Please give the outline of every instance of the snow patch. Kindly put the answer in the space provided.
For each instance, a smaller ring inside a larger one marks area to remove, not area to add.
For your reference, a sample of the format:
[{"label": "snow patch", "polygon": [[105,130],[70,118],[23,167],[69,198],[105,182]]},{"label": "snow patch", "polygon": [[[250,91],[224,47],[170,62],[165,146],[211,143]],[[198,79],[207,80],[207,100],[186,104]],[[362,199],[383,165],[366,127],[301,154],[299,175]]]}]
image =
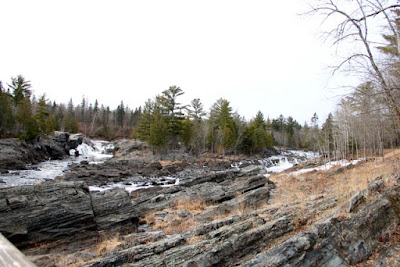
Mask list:
[{"label": "snow patch", "polygon": [[320,166],[312,168],[303,169],[296,171],[290,173],[290,175],[294,175],[294,176],[302,174],[307,173],[314,171],[325,171],[337,166],[345,167],[351,165],[355,165],[365,160],[363,159],[357,159],[359,160],[354,160],[350,161],[346,160],[332,161]]}]

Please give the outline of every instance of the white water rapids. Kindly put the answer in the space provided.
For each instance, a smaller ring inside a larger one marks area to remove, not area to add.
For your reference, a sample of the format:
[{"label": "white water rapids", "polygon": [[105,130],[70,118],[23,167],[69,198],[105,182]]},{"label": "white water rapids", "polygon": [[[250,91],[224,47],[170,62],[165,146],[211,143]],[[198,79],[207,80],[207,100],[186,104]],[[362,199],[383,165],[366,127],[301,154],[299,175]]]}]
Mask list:
[{"label": "white water rapids", "polygon": [[[69,156],[71,157],[61,160],[50,160],[34,165],[28,166],[29,170],[20,170],[8,171],[8,173],[0,174],[0,188],[5,187],[9,187],[21,185],[29,185],[44,181],[53,179],[64,174],[68,169],[70,164],[74,163],[78,163],[84,160],[88,161],[91,164],[99,164],[112,157],[112,155],[108,152],[113,149],[113,145],[108,141],[91,140],[89,144],[84,143],[78,146],[79,156]],[[75,155],[75,150],[71,150],[69,154]]]},{"label": "white water rapids", "polygon": [[[62,160],[54,160],[43,162],[39,164],[31,166],[29,170],[10,171],[4,174],[0,174],[0,188],[5,187],[9,187],[21,185],[29,185],[44,181],[53,179],[64,174],[69,169],[69,165],[73,163],[78,163],[84,160],[91,164],[100,164],[112,157],[111,152],[114,147],[109,141],[90,140],[89,144],[81,144],[76,150],[81,154],[75,158],[75,150],[70,151],[72,157]],[[320,157],[318,153],[300,151],[296,150],[281,151],[281,154],[260,160],[258,162],[250,161],[232,164],[232,168],[241,169],[243,164],[259,166],[258,167],[266,172],[265,176],[267,177],[274,173],[278,173],[291,168],[297,164]],[[129,177],[123,182],[106,184],[99,186],[89,186],[89,191],[102,191],[109,190],[113,188],[122,188],[129,192],[143,188],[147,188],[155,186],[168,187],[180,184],[179,177],[167,177],[151,178],[144,178],[145,182],[140,183],[129,181]],[[304,169],[290,173],[290,175],[297,175],[309,172],[315,170],[326,170],[334,166],[340,165],[345,166],[351,164],[355,164],[358,162],[352,162],[342,161],[329,163],[318,167],[308,169]],[[153,183],[155,178],[157,183]]]}]

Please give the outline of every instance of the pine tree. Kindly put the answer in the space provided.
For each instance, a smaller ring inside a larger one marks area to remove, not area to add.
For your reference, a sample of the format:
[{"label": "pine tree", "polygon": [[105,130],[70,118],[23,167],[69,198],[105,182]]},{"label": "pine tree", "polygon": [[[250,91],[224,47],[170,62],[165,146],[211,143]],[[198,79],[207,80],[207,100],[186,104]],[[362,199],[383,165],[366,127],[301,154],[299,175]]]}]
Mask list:
[{"label": "pine tree", "polygon": [[206,137],[205,129],[206,125],[203,118],[206,114],[204,110],[203,104],[201,102],[199,98],[191,100],[191,105],[187,108],[188,112],[188,115],[191,120],[192,124],[192,132],[191,151],[197,156],[205,149]]},{"label": "pine tree", "polygon": [[65,115],[64,118],[63,122],[65,131],[72,133],[76,133],[79,131],[78,120],[77,120],[72,99],[71,98],[68,104],[66,117]]},{"label": "pine tree", "polygon": [[273,143],[273,139],[272,135],[267,132],[267,126],[263,114],[259,111],[254,119],[249,122],[246,126],[244,130],[243,138],[240,148],[246,153],[252,153],[261,152],[264,148],[272,147]]},{"label": "pine tree", "polygon": [[322,126],[321,133],[321,140],[322,146],[324,149],[324,153],[329,156],[328,157],[328,161],[332,160],[331,159],[331,154],[333,153],[334,149],[333,129],[334,125],[333,124],[333,115],[330,113],[327,118],[325,122]]},{"label": "pine tree", "polygon": [[8,93],[5,90],[2,85],[1,80],[0,82],[0,137],[6,137],[11,136],[15,123],[15,120],[12,108],[12,96]]},{"label": "pine tree", "polygon": [[18,102],[17,109],[17,113],[16,117],[19,124],[19,137],[22,139],[31,139],[37,136],[39,133],[38,127],[36,121],[33,116],[32,108],[32,104],[28,95]]},{"label": "pine tree", "polygon": [[154,103],[149,99],[150,100],[147,100],[144,107],[138,123],[135,130],[137,136],[140,140],[144,141],[148,141],[150,134],[151,120],[153,112]]},{"label": "pine tree", "polygon": [[31,96],[31,89],[30,91],[31,86],[30,81],[27,81],[22,75],[18,75],[16,78],[14,77],[11,78],[11,85],[8,86],[13,90],[13,93],[14,103],[16,107],[23,99],[27,97],[30,98]]},{"label": "pine tree", "polygon": [[184,94],[183,90],[176,86],[172,86],[167,90],[163,91],[161,96],[157,98],[156,102],[160,103],[160,108],[162,109],[162,113],[166,115],[167,122],[168,126],[168,132],[171,138],[171,146],[175,149],[178,145],[179,136],[181,135],[183,125],[184,115],[182,111],[185,107],[181,105],[182,104],[177,102],[178,97]]},{"label": "pine tree", "polygon": [[47,103],[47,101],[45,97],[45,95],[43,95],[39,100],[34,118],[36,119],[38,127],[39,133],[43,134],[47,134],[52,132],[53,130],[54,132],[54,121],[52,118],[50,111],[50,107]]},{"label": "pine tree", "polygon": [[148,141],[149,145],[153,148],[153,152],[154,152],[163,148],[164,148],[167,143],[168,139],[167,131],[168,129],[168,125],[162,111],[162,109],[157,103],[154,107],[153,113],[151,117],[149,133]]},{"label": "pine tree", "polygon": [[235,145],[237,137],[237,130],[232,114],[232,109],[229,105],[228,101],[224,99],[219,99],[213,106],[210,112],[210,116],[209,120],[210,126],[210,130],[208,139],[211,146],[213,153],[215,148],[220,151],[224,154],[226,149],[233,148]]},{"label": "pine tree", "polygon": [[122,127],[124,126],[124,122],[126,114],[125,109],[123,102],[122,100],[119,106],[118,104],[118,106],[116,112],[116,121],[119,126]]},{"label": "pine tree", "polygon": [[188,116],[183,122],[182,125],[182,129],[180,138],[184,145],[188,148],[192,145],[191,144],[194,134],[194,128],[193,123]]}]

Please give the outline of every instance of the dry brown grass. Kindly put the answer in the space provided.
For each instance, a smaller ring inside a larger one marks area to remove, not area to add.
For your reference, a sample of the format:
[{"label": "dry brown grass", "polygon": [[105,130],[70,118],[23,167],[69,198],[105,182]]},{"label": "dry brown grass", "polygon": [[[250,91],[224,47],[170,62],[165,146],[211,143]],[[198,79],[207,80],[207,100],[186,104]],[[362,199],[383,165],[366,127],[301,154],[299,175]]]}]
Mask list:
[{"label": "dry brown grass", "polygon": [[317,171],[294,176],[284,173],[271,176],[270,178],[277,186],[278,194],[273,197],[275,203],[271,205],[266,206],[270,208],[278,208],[289,205],[291,206],[295,205],[297,209],[306,209],[308,204],[313,203],[312,197],[319,196],[337,198],[336,205],[329,210],[314,215],[314,218],[309,218],[309,222],[314,221],[333,211],[350,199],[353,195],[365,189],[375,180],[381,176],[385,181],[386,186],[390,186],[394,179],[389,179],[398,172],[398,167],[400,160],[400,150],[394,151],[389,151],[384,158],[377,158],[373,161],[364,162],[353,167],[355,168],[347,169],[334,175],[328,176],[340,167],[338,167],[325,171]]},{"label": "dry brown grass", "polygon": [[110,251],[114,249],[119,245],[122,243],[118,234],[112,238],[105,238],[93,248],[90,250],[100,256],[104,254],[108,251]]},{"label": "dry brown grass", "polygon": [[78,257],[74,254],[64,255],[65,254],[60,254],[54,259],[53,266],[62,267],[78,267],[87,265],[90,263],[94,262],[101,257],[107,252],[112,250],[122,243],[118,235],[111,238],[103,238],[98,244],[91,248],[86,250],[89,253],[93,253],[95,254],[93,258],[89,260],[88,259],[84,260]]},{"label": "dry brown grass", "polygon": [[181,234],[189,231],[192,230],[198,226],[199,224],[197,221],[192,218],[188,219],[186,219],[177,221],[173,221],[173,223],[171,223],[166,227],[163,230],[165,233],[169,235],[174,234]]},{"label": "dry brown grass", "polygon": [[155,230],[161,230],[166,234],[170,235],[173,234],[184,233],[198,226],[198,222],[196,221],[192,218],[183,219],[181,218],[176,214],[173,215],[173,218],[168,221],[158,220],[155,219],[155,214],[158,212],[153,212],[150,214],[146,215],[145,219],[148,224]]},{"label": "dry brown grass", "polygon": [[186,244],[188,245],[195,244],[201,242],[205,240],[205,236],[203,235],[201,236],[193,236],[187,239],[186,240]]},{"label": "dry brown grass", "polygon": [[205,201],[200,199],[199,200],[191,199],[182,199],[180,200],[179,200],[175,203],[174,208],[176,210],[184,210],[188,211],[191,215],[195,215],[213,206],[211,205],[207,205]]},{"label": "dry brown grass", "polygon": [[281,205],[310,200],[310,197],[319,195],[330,196],[335,196],[341,199],[347,199],[356,193],[367,188],[370,183],[379,176],[388,176],[393,172],[393,168],[387,159],[385,162],[367,162],[360,164],[353,168],[327,178],[328,174],[334,172],[338,167],[331,169],[328,171],[320,171],[302,174],[296,176],[292,176],[287,174],[281,174],[269,177],[277,185],[277,189],[279,193],[275,198],[276,205]]},{"label": "dry brown grass", "polygon": [[184,161],[180,160],[159,160],[160,163],[162,167],[169,166],[175,164],[181,163]]},{"label": "dry brown grass", "polygon": [[86,266],[84,265],[90,262],[88,262],[78,258],[73,255],[69,255],[64,257],[63,257],[55,261],[53,266],[58,267],[77,267]]},{"label": "dry brown grass", "polygon": [[[145,215],[144,220],[155,230],[162,230],[164,233],[169,234],[183,233],[195,228],[199,224],[191,217],[213,206],[208,205],[202,200],[185,199],[181,199],[176,201],[172,208],[159,211],[153,211]],[[167,215],[172,215],[174,216],[167,221],[160,219],[159,221],[156,217],[159,212],[163,212]],[[186,218],[181,217],[175,212],[178,210],[187,211],[190,215],[190,217]]]}]

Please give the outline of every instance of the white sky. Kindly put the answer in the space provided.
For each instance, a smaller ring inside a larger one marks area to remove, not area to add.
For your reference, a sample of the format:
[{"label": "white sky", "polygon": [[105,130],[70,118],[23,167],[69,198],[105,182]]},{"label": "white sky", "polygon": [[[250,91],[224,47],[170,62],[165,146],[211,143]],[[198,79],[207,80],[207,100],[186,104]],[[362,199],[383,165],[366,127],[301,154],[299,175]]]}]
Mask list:
[{"label": "white sky", "polygon": [[232,108],[250,120],[259,109],[267,116],[274,118],[280,114],[292,116],[302,124],[317,112],[320,118],[325,118],[329,112],[334,112],[334,93],[326,87],[330,72],[326,69],[333,59],[330,55],[334,50],[319,39],[320,29],[320,20],[296,16],[308,8],[302,0],[270,1],[260,0],[234,1],[151,0],[143,1],[126,0],[110,1],[44,1],[40,0],[0,1],[0,79],[5,84],[10,83],[11,78],[21,74],[32,83],[35,95],[45,94],[49,99],[67,103],[71,96],[75,104],[80,104],[83,95],[92,103],[96,100],[115,109],[122,99],[126,105],[134,109],[174,84],[186,91],[181,101],[187,104],[194,98],[200,98],[207,109],[220,97],[230,100]]}]

